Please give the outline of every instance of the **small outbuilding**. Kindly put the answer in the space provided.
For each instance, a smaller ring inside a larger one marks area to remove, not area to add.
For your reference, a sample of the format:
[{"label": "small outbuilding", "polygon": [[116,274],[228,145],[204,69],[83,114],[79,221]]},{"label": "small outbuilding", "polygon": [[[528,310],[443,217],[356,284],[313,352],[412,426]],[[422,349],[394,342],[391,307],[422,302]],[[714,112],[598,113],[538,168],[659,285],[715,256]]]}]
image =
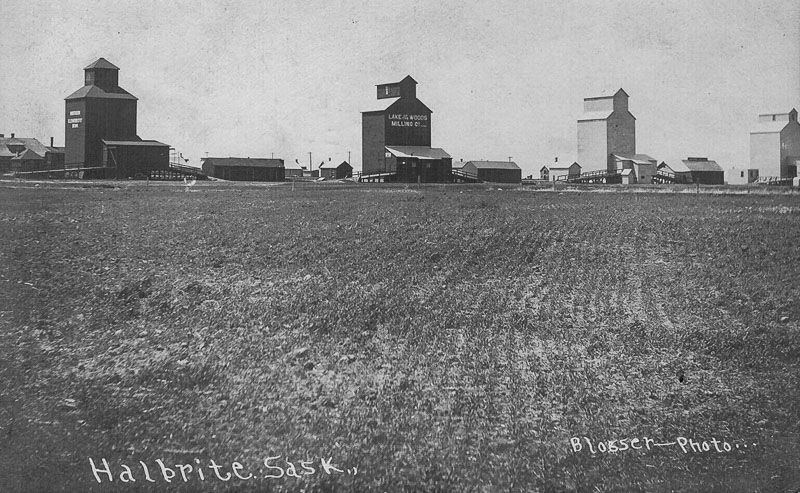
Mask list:
[{"label": "small outbuilding", "polygon": [[319,170],[320,174],[320,177],[330,179],[337,179],[352,178],[353,167],[346,161],[339,164],[335,164],[329,161],[320,166]]},{"label": "small outbuilding", "polygon": [[469,161],[464,164],[461,170],[466,175],[485,182],[506,183],[521,183],[522,175],[521,169],[516,163],[509,161]]},{"label": "small outbuilding", "polygon": [[246,158],[230,157],[226,158],[208,157],[203,159],[202,169],[204,173],[210,177],[226,180],[237,181],[262,181],[277,182],[285,180],[285,171],[283,159],[271,158]]},{"label": "small outbuilding", "polygon": [[636,177],[635,173],[633,169],[622,169],[619,173],[621,177],[621,183],[628,185],[636,183]]}]

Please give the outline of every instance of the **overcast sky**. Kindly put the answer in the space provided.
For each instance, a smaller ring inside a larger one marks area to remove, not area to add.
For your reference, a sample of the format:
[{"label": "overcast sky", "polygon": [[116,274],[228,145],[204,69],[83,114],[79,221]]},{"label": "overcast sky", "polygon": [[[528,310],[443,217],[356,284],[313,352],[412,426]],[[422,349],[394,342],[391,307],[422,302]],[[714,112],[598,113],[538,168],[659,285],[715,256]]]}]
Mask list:
[{"label": "overcast sky", "polygon": [[375,100],[375,85],[413,76],[418,82],[417,97],[432,109],[432,143],[459,159],[516,160],[527,176],[559,156],[560,161],[576,159],[576,121],[582,111],[583,98],[609,94],[621,87],[630,95],[630,110],[637,119],[637,151],[668,162],[685,156],[708,156],[727,168],[749,164],[749,133],[759,113],[800,110],[800,4],[797,0],[653,1],[383,1],[230,1],[67,0],[59,1],[3,0],[0,21],[0,133],[64,142],[64,97],[83,86],[83,67],[102,56],[120,67],[120,85],[138,98],[138,136],[171,144],[197,165],[203,155],[283,158],[288,163],[313,161],[346,159],[350,150],[355,168],[361,167],[361,112],[384,108],[387,102]]}]

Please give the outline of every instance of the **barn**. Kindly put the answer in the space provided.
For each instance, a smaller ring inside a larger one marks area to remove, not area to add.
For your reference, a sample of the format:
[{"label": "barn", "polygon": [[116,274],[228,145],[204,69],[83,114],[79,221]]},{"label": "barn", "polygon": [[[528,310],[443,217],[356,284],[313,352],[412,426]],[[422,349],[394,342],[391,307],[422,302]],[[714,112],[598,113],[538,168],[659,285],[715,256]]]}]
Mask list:
[{"label": "barn", "polygon": [[522,175],[521,169],[516,163],[509,161],[467,161],[462,168],[462,172],[468,176],[473,177],[485,182],[506,183],[521,183]]},{"label": "barn", "polygon": [[285,180],[284,159],[270,158],[246,158],[230,157],[226,158],[212,157],[203,158],[202,170],[207,176],[220,179],[234,181],[258,181],[279,182]]},{"label": "barn", "polygon": [[351,178],[353,170],[352,166],[347,161],[337,164],[329,161],[320,166],[319,170],[320,174],[320,177],[330,179],[338,179]]}]

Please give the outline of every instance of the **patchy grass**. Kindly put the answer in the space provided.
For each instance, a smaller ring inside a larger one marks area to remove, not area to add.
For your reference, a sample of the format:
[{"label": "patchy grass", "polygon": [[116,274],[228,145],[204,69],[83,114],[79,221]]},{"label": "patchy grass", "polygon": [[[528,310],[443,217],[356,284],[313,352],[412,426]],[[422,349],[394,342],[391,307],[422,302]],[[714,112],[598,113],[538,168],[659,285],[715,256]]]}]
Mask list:
[{"label": "patchy grass", "polygon": [[[203,184],[186,193],[183,187],[160,186],[2,188],[0,192],[0,392],[0,490],[109,491],[113,490],[380,491],[795,491],[800,487],[799,444],[800,268],[800,201],[796,195],[749,196],[501,191],[469,186],[421,187],[313,185],[257,187]],[[230,471],[235,460],[261,479],[220,481],[213,478],[165,481],[157,473],[157,458],[169,466],[214,460]],[[592,454],[582,436],[593,442],[638,438],[667,444],[679,437],[726,440],[731,452],[684,452],[678,445]],[[301,478],[263,479],[269,456],[281,456],[270,465],[314,459],[315,473]],[[118,482],[123,463],[134,469],[142,460],[159,482],[148,484],[139,468],[133,484]],[[88,458],[109,462],[115,481],[96,483]],[[318,458],[331,458],[344,472],[324,473]],[[584,440],[578,453],[571,445],[573,436]]]}]

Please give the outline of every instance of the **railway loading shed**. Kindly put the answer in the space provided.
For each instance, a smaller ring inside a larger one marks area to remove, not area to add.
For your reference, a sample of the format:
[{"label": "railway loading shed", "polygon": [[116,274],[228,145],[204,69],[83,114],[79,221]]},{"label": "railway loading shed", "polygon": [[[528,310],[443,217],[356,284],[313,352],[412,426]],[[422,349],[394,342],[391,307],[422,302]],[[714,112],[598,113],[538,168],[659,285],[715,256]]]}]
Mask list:
[{"label": "railway loading shed", "polygon": [[466,175],[485,182],[506,183],[521,183],[522,177],[522,172],[520,167],[515,163],[511,161],[487,161],[469,161],[463,164],[462,171]]},{"label": "railway loading shed", "polygon": [[203,173],[210,177],[233,181],[254,181],[281,182],[285,180],[284,160],[275,158],[246,158],[230,157],[226,158],[212,157],[202,158],[202,167]]}]

